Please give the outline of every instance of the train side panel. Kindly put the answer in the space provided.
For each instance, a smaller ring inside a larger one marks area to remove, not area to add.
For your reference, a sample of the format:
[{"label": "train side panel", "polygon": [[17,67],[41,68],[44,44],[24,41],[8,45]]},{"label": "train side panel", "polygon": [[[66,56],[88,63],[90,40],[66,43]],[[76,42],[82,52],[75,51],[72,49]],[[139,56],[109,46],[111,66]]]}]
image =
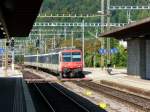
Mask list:
[{"label": "train side panel", "polygon": [[82,51],[77,49],[73,50],[75,49],[72,49],[68,50],[62,50],[58,52],[54,52],[47,54],[41,54],[37,56],[38,55],[31,55],[25,56],[25,60],[24,64],[27,65],[48,69],[53,72],[58,73],[56,74],[60,74],[61,77],[65,77],[68,76],[66,77],[78,76],[82,74],[83,66],[82,55]]}]

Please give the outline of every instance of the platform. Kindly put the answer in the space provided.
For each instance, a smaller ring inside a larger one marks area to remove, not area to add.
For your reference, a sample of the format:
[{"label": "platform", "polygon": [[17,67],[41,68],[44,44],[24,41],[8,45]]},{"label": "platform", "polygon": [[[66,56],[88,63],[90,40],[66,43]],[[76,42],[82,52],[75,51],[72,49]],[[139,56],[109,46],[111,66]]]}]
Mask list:
[{"label": "platform", "polygon": [[88,74],[85,76],[91,78],[94,82],[99,83],[100,83],[110,86],[115,87],[120,89],[129,91],[130,92],[134,92],[139,94],[142,95],[146,96],[150,98],[150,80],[146,80],[139,78],[141,77],[135,76],[127,75],[126,69],[112,69],[112,70],[111,74],[107,74],[109,73],[105,70],[101,70],[100,68],[85,68],[85,71],[88,71]]},{"label": "platform", "polygon": [[26,84],[22,78],[2,78],[1,76],[0,81],[0,91],[1,89],[0,96],[0,106],[1,104],[0,108],[1,112],[35,112],[35,109],[29,92]]},{"label": "platform", "polygon": [[14,69],[16,70],[13,70],[10,68],[7,69],[7,71],[3,68],[0,67],[0,77],[23,77],[22,73],[18,70]]}]

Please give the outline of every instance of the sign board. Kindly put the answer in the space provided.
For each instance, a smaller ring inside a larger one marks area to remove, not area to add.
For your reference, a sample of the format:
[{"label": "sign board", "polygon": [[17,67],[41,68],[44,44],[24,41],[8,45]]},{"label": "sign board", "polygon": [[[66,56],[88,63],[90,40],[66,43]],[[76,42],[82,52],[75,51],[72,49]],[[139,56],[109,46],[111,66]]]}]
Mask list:
[{"label": "sign board", "polygon": [[98,52],[100,53],[98,54],[105,55],[107,53],[106,49],[102,48],[100,48]]},{"label": "sign board", "polygon": [[2,48],[0,48],[0,54],[3,54],[4,53],[4,49]]},{"label": "sign board", "polygon": [[104,55],[108,53],[113,54],[118,53],[118,49],[116,48],[111,48],[110,51],[105,50],[107,49],[101,48],[98,50],[99,54]]},{"label": "sign board", "polygon": [[111,51],[110,52],[111,54],[118,53],[118,49],[117,48],[113,48],[109,50]]}]

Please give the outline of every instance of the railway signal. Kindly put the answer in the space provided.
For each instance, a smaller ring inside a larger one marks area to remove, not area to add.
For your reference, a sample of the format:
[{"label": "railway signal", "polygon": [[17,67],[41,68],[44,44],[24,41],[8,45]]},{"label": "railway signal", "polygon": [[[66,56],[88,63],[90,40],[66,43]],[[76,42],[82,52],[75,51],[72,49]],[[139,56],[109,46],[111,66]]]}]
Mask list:
[{"label": "railway signal", "polygon": [[13,49],[15,43],[14,38],[12,38],[10,44],[10,45]]},{"label": "railway signal", "polygon": [[14,49],[15,39],[14,40],[13,36],[8,44],[9,47],[9,44],[12,52]]},{"label": "railway signal", "polygon": [[15,39],[12,37],[10,41],[10,45],[12,53],[12,71],[14,71],[14,60],[15,62],[14,58],[15,56],[14,51]]},{"label": "railway signal", "polygon": [[39,48],[40,44],[40,40],[38,38],[36,41],[36,47]]}]

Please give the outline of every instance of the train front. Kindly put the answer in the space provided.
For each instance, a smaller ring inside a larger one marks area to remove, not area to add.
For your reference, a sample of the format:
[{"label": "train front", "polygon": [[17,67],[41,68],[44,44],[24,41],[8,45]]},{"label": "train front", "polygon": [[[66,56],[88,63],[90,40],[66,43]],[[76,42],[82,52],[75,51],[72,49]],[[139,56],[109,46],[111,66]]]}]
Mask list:
[{"label": "train front", "polygon": [[62,71],[62,76],[65,77],[84,77],[82,72],[83,68],[82,54],[81,50],[64,50],[62,53],[62,63],[61,65],[62,69],[61,67]]}]

